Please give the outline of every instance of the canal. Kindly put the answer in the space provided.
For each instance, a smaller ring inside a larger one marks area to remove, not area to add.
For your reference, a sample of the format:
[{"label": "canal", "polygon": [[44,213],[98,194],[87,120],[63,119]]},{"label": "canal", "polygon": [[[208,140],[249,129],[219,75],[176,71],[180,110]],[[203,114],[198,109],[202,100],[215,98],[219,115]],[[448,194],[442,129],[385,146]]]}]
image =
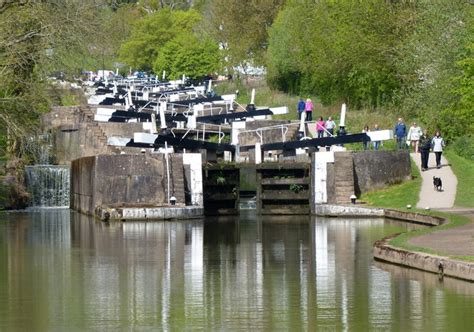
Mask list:
[{"label": "canal", "polygon": [[83,331],[87,330],[168,331],[199,330],[209,331],[264,330],[396,331],[472,331],[474,327],[474,284],[454,279],[439,280],[436,275],[373,261],[371,244],[385,236],[419,226],[383,219],[336,219],[302,216],[259,217],[251,212],[235,217],[173,222],[158,222],[102,223],[69,210],[44,210],[36,212],[0,215],[0,331]]}]

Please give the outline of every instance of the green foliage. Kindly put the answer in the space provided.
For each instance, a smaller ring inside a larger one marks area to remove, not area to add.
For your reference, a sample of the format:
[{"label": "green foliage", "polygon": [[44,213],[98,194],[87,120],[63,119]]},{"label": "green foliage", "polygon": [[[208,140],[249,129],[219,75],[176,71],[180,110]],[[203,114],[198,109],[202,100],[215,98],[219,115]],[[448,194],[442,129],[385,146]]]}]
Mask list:
[{"label": "green foliage", "polygon": [[174,79],[181,77],[183,74],[192,78],[199,78],[215,72],[219,69],[220,61],[221,56],[217,44],[209,38],[200,39],[196,36],[192,34],[184,34],[178,36],[164,45],[160,50],[159,54],[154,63],[154,72],[159,73],[165,70],[169,78]]},{"label": "green foliage", "polygon": [[172,11],[168,9],[163,9],[146,16],[136,22],[132,30],[130,38],[121,46],[119,54],[122,61],[131,66],[137,69],[149,71],[151,70],[155,61],[160,54],[161,50],[167,43],[172,41],[179,36],[187,35],[192,33],[194,27],[201,21],[201,17],[195,10],[183,11]]},{"label": "green foliage", "polygon": [[[459,155],[455,149],[448,149],[446,152],[446,156],[458,180],[456,196],[455,203],[456,206],[469,207],[474,208],[474,188],[473,184],[474,174],[474,159],[468,159]],[[473,158],[474,146],[472,137],[470,143],[471,158]],[[463,142],[459,142],[460,144]]]},{"label": "green foliage", "polygon": [[474,135],[473,137],[471,132],[469,135],[465,135],[458,138],[451,146],[451,147],[457,155],[468,160],[473,161],[474,161]]},{"label": "green foliage", "polygon": [[304,189],[302,185],[298,184],[291,184],[289,188],[289,189],[295,193],[298,193]]},{"label": "green foliage", "polygon": [[[406,29],[399,29],[396,34],[391,33],[396,29],[396,19],[400,14],[401,9],[384,1],[360,2],[356,7],[350,1],[324,1],[313,3],[290,1],[279,14],[270,32],[268,59],[268,79],[272,86],[295,93],[307,93],[316,92],[326,104],[343,100],[356,107],[364,106],[369,107],[378,106],[390,99],[391,94],[399,85],[392,60],[393,51],[399,37],[406,33]],[[311,22],[311,24],[295,24],[295,22]]]},{"label": "green foliage", "polygon": [[345,101],[351,109],[379,109],[396,110],[394,117],[403,116],[409,119],[415,118],[430,130],[440,129],[448,139],[473,131],[473,78],[472,37],[473,33],[472,6],[466,1],[426,1],[408,2],[375,0],[355,3],[350,1],[326,1],[312,2],[288,1],[278,15],[270,30],[267,56],[268,72],[267,79],[271,87],[299,95],[318,95],[324,104],[333,104]]},{"label": "green foliage", "polygon": [[258,65],[264,64],[266,59],[265,55],[268,45],[268,30],[281,7],[284,1],[280,0],[269,0],[249,1],[243,2],[240,0],[213,0],[211,14],[210,12],[213,33],[215,37],[224,48],[225,56],[228,72],[232,73],[234,66],[240,65],[245,72],[249,64]]}]

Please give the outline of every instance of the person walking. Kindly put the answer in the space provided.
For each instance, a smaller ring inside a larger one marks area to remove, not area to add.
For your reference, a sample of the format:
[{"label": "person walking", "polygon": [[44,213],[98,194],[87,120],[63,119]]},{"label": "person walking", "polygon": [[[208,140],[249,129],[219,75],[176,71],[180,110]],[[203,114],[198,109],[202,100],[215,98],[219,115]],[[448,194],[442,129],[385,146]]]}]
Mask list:
[{"label": "person walking", "polygon": [[324,137],[325,127],[325,123],[323,119],[323,117],[319,117],[318,121],[316,123],[317,136],[318,138],[322,138]]},{"label": "person walking", "polygon": [[406,136],[407,132],[406,131],[406,126],[402,118],[399,118],[397,123],[394,129],[394,132],[396,139],[398,149],[403,149],[405,148]]},{"label": "person walking", "polygon": [[305,110],[305,103],[303,99],[301,98],[300,98],[298,103],[297,105],[298,119],[301,120],[302,115]]},{"label": "person walking", "polygon": [[[381,141],[373,141],[373,147],[376,152],[379,149]],[[375,123],[373,130],[374,131],[378,131],[380,130],[377,123],[376,125]]]},{"label": "person walking", "polygon": [[[369,126],[367,125],[365,125],[362,131],[362,133],[366,133],[370,132]],[[364,141],[363,144],[364,150],[368,150],[369,141]]]},{"label": "person walking", "polygon": [[419,140],[419,144],[421,159],[421,170],[424,171],[428,170],[428,165],[429,155],[431,147],[431,139],[428,135],[428,134],[427,130],[424,130]]},{"label": "person walking", "polygon": [[314,107],[312,100],[309,97],[306,101],[305,105],[306,121],[308,122],[312,121],[312,114]]},{"label": "person walking", "polygon": [[411,144],[414,148],[414,152],[417,153],[419,152],[419,141],[420,137],[422,134],[422,129],[418,126],[416,122],[414,122],[412,126],[409,129],[407,137],[407,140],[411,142]]},{"label": "person walking", "polygon": [[328,119],[325,123],[325,127],[327,131],[330,135],[330,136],[334,136],[334,129],[336,126],[336,124],[334,120],[332,120],[332,117],[328,117]]},{"label": "person walking", "polygon": [[445,145],[444,139],[440,136],[440,131],[436,131],[435,135],[432,139],[431,143],[433,152],[435,153],[436,159],[436,166],[438,169],[441,168],[441,157],[443,150],[443,148]]}]

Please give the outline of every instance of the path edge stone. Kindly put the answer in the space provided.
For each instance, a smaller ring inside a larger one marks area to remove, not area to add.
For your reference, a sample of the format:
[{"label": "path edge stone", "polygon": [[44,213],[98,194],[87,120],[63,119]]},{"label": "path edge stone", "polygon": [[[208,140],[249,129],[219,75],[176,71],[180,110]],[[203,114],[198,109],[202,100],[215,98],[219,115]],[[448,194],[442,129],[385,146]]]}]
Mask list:
[{"label": "path edge stone", "polygon": [[387,262],[433,273],[441,275],[469,281],[474,282],[474,263],[455,260],[447,257],[407,250],[389,245],[388,242],[399,234],[396,234],[375,242],[373,250],[373,255],[376,260]]}]

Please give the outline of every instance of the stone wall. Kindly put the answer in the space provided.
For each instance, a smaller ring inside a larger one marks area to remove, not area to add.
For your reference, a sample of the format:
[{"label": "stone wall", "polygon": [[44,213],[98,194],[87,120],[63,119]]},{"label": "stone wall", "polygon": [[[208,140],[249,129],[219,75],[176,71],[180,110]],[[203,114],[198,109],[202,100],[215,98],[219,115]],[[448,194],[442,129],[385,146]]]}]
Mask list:
[{"label": "stone wall", "polygon": [[[168,205],[166,163],[164,154],[124,154],[122,155],[101,155],[81,158],[73,161],[71,167],[71,208],[87,214],[92,215],[97,207],[151,207]],[[172,155],[169,160],[170,176],[170,196],[175,196],[178,204],[184,204],[184,180],[182,155]]]},{"label": "stone wall", "polygon": [[380,189],[392,184],[399,183],[410,178],[411,174],[410,157],[408,151],[359,151],[353,153],[355,185],[355,191],[356,195],[369,191]]},{"label": "stone wall", "polygon": [[312,183],[314,194],[313,204],[349,204],[351,194],[359,195],[362,193],[386,187],[392,184],[401,182],[410,178],[411,174],[410,159],[408,152],[404,151],[363,151],[357,152],[345,151],[331,152],[318,152],[313,154],[312,163],[313,178]]}]

